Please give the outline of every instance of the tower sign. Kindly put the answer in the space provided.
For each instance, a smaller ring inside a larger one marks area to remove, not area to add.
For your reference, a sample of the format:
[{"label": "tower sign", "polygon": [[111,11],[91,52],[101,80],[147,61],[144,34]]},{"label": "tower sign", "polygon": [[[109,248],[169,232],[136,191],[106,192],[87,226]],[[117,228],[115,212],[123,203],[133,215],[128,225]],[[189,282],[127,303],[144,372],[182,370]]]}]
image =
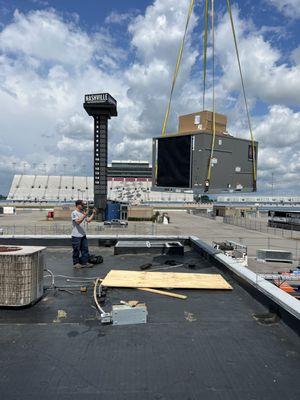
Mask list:
[{"label": "tower sign", "polygon": [[108,120],[113,116],[117,116],[117,102],[109,93],[101,93],[99,94],[89,94],[85,95],[85,101],[83,106],[87,113],[94,118],[94,206],[98,209],[97,218],[99,220],[103,220],[107,201],[107,132]]}]

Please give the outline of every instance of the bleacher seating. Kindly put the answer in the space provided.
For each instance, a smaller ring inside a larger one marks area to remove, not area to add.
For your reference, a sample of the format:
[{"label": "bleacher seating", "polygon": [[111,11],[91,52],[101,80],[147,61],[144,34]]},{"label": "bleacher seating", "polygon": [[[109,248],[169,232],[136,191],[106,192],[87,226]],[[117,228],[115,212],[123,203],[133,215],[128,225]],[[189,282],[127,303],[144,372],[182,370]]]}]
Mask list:
[{"label": "bleacher seating", "polygon": [[[86,201],[93,201],[94,197],[93,188],[93,177],[73,176],[52,176],[30,175],[15,175],[12,182],[8,196],[8,200],[24,202],[70,202],[78,199],[82,199]],[[150,179],[128,178],[110,178],[108,181],[107,191],[109,200],[128,202],[132,204],[137,204],[149,201],[159,202],[178,201],[193,201],[193,196],[192,194],[151,191],[152,183]]]},{"label": "bleacher seating", "polygon": [[14,200],[23,200],[27,201],[31,199],[30,198],[31,187],[34,181],[35,176],[33,175],[21,175],[20,174],[18,183],[14,192],[13,195]]},{"label": "bleacher seating", "polygon": [[36,175],[32,183],[30,194],[29,194],[31,202],[32,201],[42,201],[46,188],[47,176],[42,176]]},{"label": "bleacher seating", "polygon": [[58,201],[59,193],[59,189],[61,177],[59,176],[49,176],[48,185],[48,186],[44,195],[46,200],[51,201]]}]

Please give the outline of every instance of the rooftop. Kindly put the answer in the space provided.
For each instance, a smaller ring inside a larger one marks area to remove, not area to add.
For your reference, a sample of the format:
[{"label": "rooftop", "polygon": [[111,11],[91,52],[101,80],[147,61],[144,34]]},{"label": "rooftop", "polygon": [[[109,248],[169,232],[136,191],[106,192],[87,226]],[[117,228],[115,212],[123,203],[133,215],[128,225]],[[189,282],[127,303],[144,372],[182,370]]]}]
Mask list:
[{"label": "rooftop", "polygon": [[[108,288],[104,308],[109,310],[112,304],[119,304],[121,300],[137,300],[146,303],[148,310],[148,323],[139,325],[117,326],[100,324],[99,315],[94,306],[91,286],[85,294],[74,288],[66,288],[72,292],[48,290],[44,298],[33,307],[20,310],[1,310],[0,319],[1,376],[0,385],[3,398],[44,399],[96,399],[152,399],[281,399],[288,394],[288,399],[298,399],[300,392],[299,372],[300,354],[299,338],[295,331],[278,318],[272,316],[255,291],[250,292],[244,282],[207,256],[201,257],[198,252],[186,245],[184,257],[170,257],[185,265],[176,268],[174,272],[220,273],[234,289],[230,291],[200,290],[176,290],[176,293],[188,295],[186,301],[131,289]],[[166,257],[158,254],[113,255],[113,248],[97,247],[92,249],[93,253],[102,254],[105,262],[92,269],[72,270],[69,247],[47,248],[46,255],[47,267],[57,275],[69,276],[76,280],[95,277],[104,277],[111,269],[138,270],[141,264],[150,263],[157,265],[164,264]],[[56,286],[76,285],[65,278],[56,276]],[[195,269],[189,270],[187,264],[193,264]]]}]

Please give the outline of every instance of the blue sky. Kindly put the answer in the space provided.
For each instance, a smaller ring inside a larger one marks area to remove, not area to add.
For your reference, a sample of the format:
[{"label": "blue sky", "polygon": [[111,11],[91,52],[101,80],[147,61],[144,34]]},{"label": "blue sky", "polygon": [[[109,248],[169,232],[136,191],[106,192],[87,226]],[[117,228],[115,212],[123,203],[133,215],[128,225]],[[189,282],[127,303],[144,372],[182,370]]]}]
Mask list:
[{"label": "blue sky", "polygon": [[[159,134],[168,95],[178,47],[183,31],[189,0],[124,0],[120,1],[88,0],[0,0],[0,106],[2,111],[0,121],[0,193],[7,193],[13,173],[59,173],[63,171],[80,174],[85,166],[90,174],[92,170],[92,122],[82,110],[83,93],[108,91],[118,100],[119,117],[111,121],[109,159],[151,159],[151,137]],[[270,191],[273,172],[275,193],[300,193],[300,108],[299,104],[300,82],[300,0],[245,0],[232,3],[243,67],[253,122],[255,138],[259,141],[259,192]],[[244,109],[240,97],[240,84],[225,1],[217,1],[216,42],[217,79],[216,86],[218,111],[226,113],[229,119],[229,130],[234,135],[248,138]],[[176,131],[177,115],[201,110],[202,87],[201,42],[203,1],[196,0],[182,65],[175,93],[168,131]],[[211,75],[209,70],[208,79],[207,104],[211,101]],[[212,61],[209,56],[208,71]]]}]

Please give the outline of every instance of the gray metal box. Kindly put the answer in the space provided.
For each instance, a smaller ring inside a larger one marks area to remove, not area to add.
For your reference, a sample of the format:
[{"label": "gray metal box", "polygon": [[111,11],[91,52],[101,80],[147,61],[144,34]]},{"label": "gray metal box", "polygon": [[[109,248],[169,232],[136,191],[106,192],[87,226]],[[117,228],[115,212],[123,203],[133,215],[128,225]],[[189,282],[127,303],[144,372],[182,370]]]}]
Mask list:
[{"label": "gray metal box", "polygon": [[[197,133],[186,133],[153,138],[153,190],[182,191],[193,190],[194,193],[203,193],[205,188],[205,182],[207,178],[208,166],[210,157],[212,138],[212,134],[208,132],[201,132]],[[232,192],[251,192],[254,190],[253,181],[253,166],[252,145],[251,141],[234,137],[230,135],[223,134],[215,136],[214,156],[212,160],[210,187],[209,193]],[[257,155],[258,143],[255,143],[256,166],[257,164]]]},{"label": "gray metal box", "polygon": [[293,263],[293,256],[292,252],[282,250],[264,249],[258,249],[257,252],[257,260],[259,261],[280,262]]},{"label": "gray metal box", "polygon": [[179,242],[149,241],[124,241],[122,240],[117,242],[114,248],[114,255],[125,254],[152,253],[159,253],[169,255],[177,255],[184,256],[184,246]]},{"label": "gray metal box", "polygon": [[145,304],[139,304],[135,307],[131,307],[125,304],[126,305],[112,305],[112,319],[113,325],[121,325],[138,324],[147,323],[147,308]]}]

